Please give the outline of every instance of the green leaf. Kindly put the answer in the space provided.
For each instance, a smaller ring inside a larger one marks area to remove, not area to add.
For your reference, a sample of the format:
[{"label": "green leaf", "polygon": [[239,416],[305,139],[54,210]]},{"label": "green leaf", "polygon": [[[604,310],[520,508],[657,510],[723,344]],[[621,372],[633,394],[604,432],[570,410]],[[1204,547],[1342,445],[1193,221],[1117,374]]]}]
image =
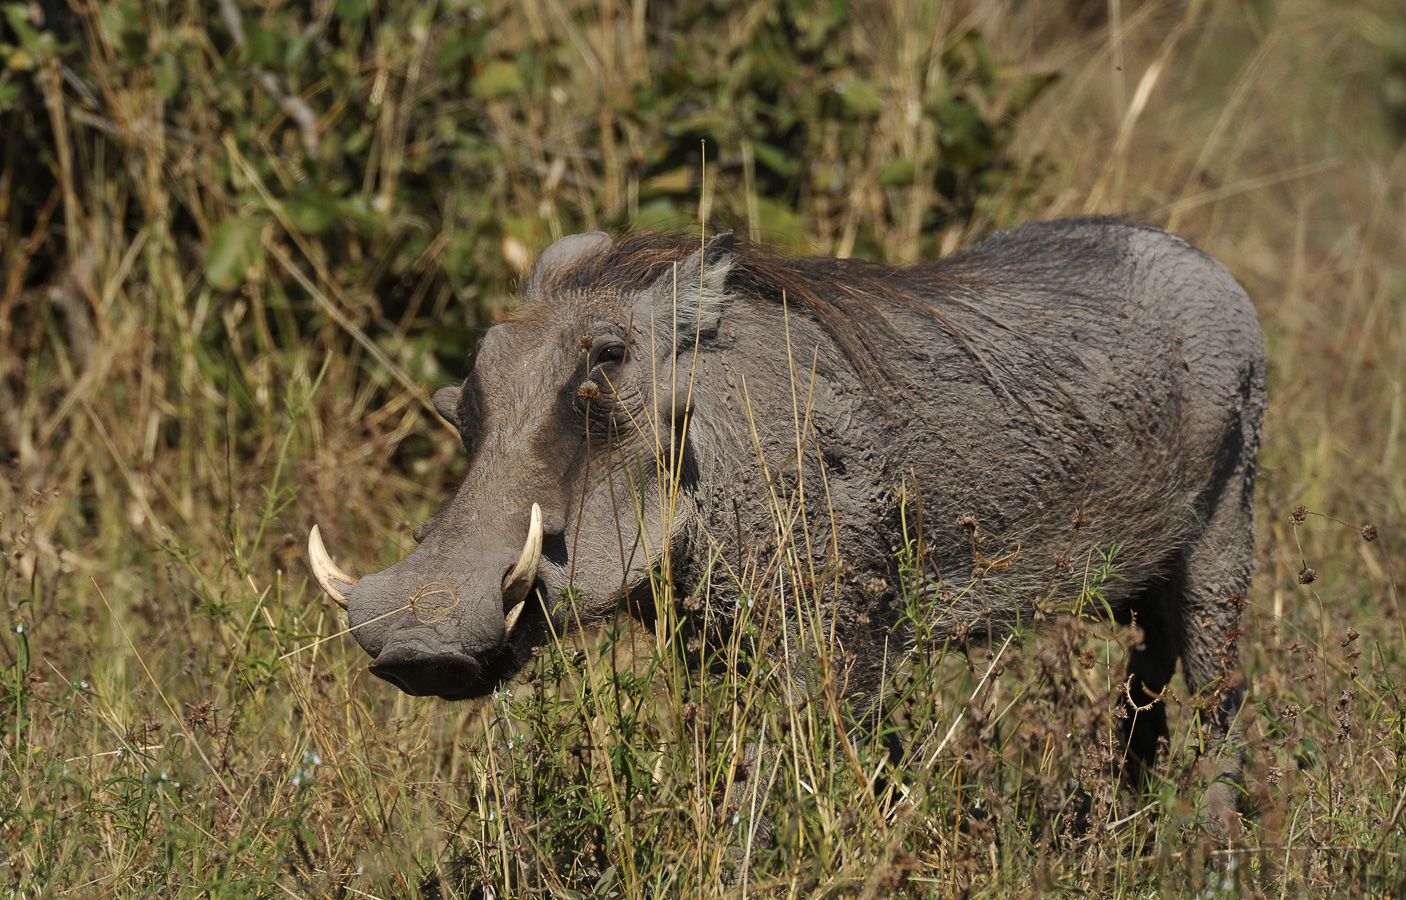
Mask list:
[{"label": "green leaf", "polygon": [[11,28],[20,41],[21,46],[32,57],[40,59],[53,55],[57,48],[57,43],[51,32],[39,32],[29,23],[24,4],[10,3],[0,5],[0,9]]},{"label": "green leaf", "polygon": [[235,291],[243,284],[248,270],[259,257],[259,238],[263,222],[257,218],[250,219],[237,217],[225,221],[215,228],[211,236],[204,263],[205,280],[215,289],[227,292]]},{"label": "green leaf", "polygon": [[597,882],[593,891],[593,896],[601,898],[613,896],[614,892],[617,872],[617,865],[610,865],[601,875]]},{"label": "green leaf", "polygon": [[247,63],[253,65],[267,65],[272,63],[277,52],[277,38],[273,33],[256,20],[250,19],[244,22],[246,38],[244,54]]},{"label": "green leaf", "polygon": [[168,100],[174,97],[184,82],[184,78],[173,53],[167,51],[160,54],[152,67],[153,79],[161,96]]},{"label": "green leaf", "polygon": [[876,117],[882,112],[884,105],[884,95],[880,88],[864,78],[852,77],[835,82],[833,90],[840,98],[847,111],[852,115],[860,117]]},{"label": "green leaf", "polygon": [[478,51],[482,43],[480,35],[467,29],[453,29],[443,38],[435,54],[436,65],[444,69],[456,66],[471,59],[474,53]]},{"label": "green leaf", "polygon": [[780,149],[765,143],[758,142],[753,145],[753,151],[758,162],[780,175],[787,177],[794,175],[799,169],[800,160],[793,155],[788,154]]},{"label": "green leaf", "polygon": [[797,223],[796,211],[790,203],[766,197],[757,197],[756,205],[760,221],[759,226],[768,241],[784,246],[796,246],[802,235]]},{"label": "green leaf", "polygon": [[670,227],[676,227],[680,224],[681,214],[673,201],[667,198],[660,198],[641,205],[634,219],[636,226],[642,230],[659,229],[666,229]]},{"label": "green leaf", "polygon": [[892,160],[884,167],[879,176],[880,185],[886,187],[901,187],[913,184],[916,171],[916,167],[913,161],[905,159],[897,158]]},{"label": "green leaf", "polygon": [[0,81],[0,111],[15,109],[23,105],[26,92],[24,85],[11,81]]},{"label": "green leaf", "polygon": [[337,199],[322,192],[291,196],[285,202],[285,209],[294,227],[303,234],[318,234],[324,232],[334,224],[337,218],[336,211]]},{"label": "green leaf", "polygon": [[485,100],[508,96],[521,92],[525,86],[521,73],[512,63],[500,60],[487,64],[472,83],[471,92],[475,97]]},{"label": "green leaf", "polygon": [[362,22],[366,19],[368,12],[368,0],[338,0],[333,14],[342,21],[355,24]]}]

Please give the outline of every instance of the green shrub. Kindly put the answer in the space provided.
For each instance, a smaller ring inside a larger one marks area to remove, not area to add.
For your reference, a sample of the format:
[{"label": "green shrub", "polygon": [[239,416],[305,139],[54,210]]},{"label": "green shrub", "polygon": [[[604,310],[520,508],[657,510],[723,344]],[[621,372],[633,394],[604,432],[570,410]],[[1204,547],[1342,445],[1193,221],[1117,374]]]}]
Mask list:
[{"label": "green shrub", "polygon": [[[391,325],[457,368],[478,323],[501,312],[523,252],[584,227],[693,227],[703,212],[710,224],[741,225],[786,246],[878,256],[934,254],[943,231],[968,224],[990,198],[1013,188],[1008,148],[1014,121],[1049,81],[996,63],[978,32],[947,32],[935,13],[888,10],[892,20],[856,23],[863,13],[843,0],[661,5],[656,18],[626,21],[593,5],[533,7],[504,3],[396,7],[358,0],[333,5],[224,3],[184,7],[125,0],[68,10],[63,4],[5,3],[0,21],[0,127],[8,133],[5,257],[24,286],[42,285],[84,254],[88,242],[145,236],[147,252],[164,254],[184,296],[208,293],[217,305],[240,293],[273,310],[271,337],[282,346],[305,339],[326,321],[307,293],[265,249],[276,244],[361,325],[380,335]],[[914,28],[927,30],[900,60],[881,41]],[[207,345],[232,339],[212,316],[201,335]],[[93,234],[88,223],[102,209],[108,234]]]}]

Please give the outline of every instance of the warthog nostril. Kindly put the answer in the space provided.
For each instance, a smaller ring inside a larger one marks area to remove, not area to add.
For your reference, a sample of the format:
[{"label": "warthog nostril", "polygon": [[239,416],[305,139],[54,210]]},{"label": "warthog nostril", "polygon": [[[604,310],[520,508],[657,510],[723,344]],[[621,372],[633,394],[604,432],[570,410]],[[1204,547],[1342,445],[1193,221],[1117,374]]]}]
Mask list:
[{"label": "warthog nostril", "polygon": [[399,646],[383,651],[369,668],[372,673],[396,685],[407,693],[418,696],[435,695],[450,699],[456,699],[473,694],[476,682],[481,678],[481,664],[474,659],[456,651]]}]

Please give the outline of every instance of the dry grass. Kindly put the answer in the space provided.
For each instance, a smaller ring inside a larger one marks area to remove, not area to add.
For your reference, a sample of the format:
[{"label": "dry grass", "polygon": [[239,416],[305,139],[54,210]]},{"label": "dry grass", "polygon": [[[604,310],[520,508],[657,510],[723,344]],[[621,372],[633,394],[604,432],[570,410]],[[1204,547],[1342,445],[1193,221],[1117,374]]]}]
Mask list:
[{"label": "dry grass", "polygon": [[[882,748],[844,746],[838,703],[786,707],[758,678],[702,678],[666,618],[655,636],[624,623],[584,645],[548,648],[532,683],[479,706],[407,698],[365,674],[365,659],[309,579],[300,550],[309,525],[319,521],[342,559],[365,571],[396,561],[457,476],[457,440],[427,409],[428,390],[452,379],[437,346],[477,323],[469,309],[509,280],[502,254],[571,226],[622,222],[649,209],[625,145],[571,154],[600,124],[572,119],[575,102],[523,122],[487,105],[504,142],[527,149],[474,186],[489,213],[514,216],[501,241],[461,247],[462,215],[429,236],[387,214],[385,229],[344,239],[312,231],[284,196],[304,176],[286,163],[307,138],[292,89],[246,140],[221,131],[220,104],[167,108],[157,72],[92,85],[102,103],[85,105],[55,67],[38,73],[43,101],[27,115],[44,134],[55,191],[33,219],[14,215],[26,161],[10,149],[0,179],[0,516],[5,634],[0,639],[0,857],[14,896],[460,896],[472,889],[638,896],[1256,895],[1400,894],[1406,847],[1406,632],[1399,605],[1406,484],[1402,466],[1406,341],[1406,160],[1389,90],[1404,29],[1387,2],[1085,2],[974,4],[872,16],[855,53],[902,98],[921,95],[912,63],[974,25],[1015,72],[1059,71],[1060,82],[1015,125],[1019,167],[996,182],[965,219],[930,229],[931,188],[882,184],[876,174],[889,158],[923,157],[922,136],[897,100],[876,120],[868,154],[845,158],[839,137],[826,146],[846,188],[790,197],[794,244],[911,259],[1025,218],[1117,211],[1175,229],[1229,265],[1256,300],[1270,350],[1271,392],[1258,492],[1260,564],[1240,646],[1249,679],[1247,833],[1231,846],[1202,841],[1196,812],[1195,729],[1182,709],[1162,791],[1140,796],[1110,787],[1111,693],[1129,636],[1073,620],[967,656],[933,648],[895,676],[893,726],[909,747],[907,776],[870,791]],[[414,176],[413,111],[435,67],[418,19],[367,34],[360,86],[381,96],[362,193],[370,210]],[[532,36],[558,35],[566,68],[585,93],[635,82],[647,35],[627,7],[603,3],[574,18],[530,2],[499,31],[499,55],[527,52]],[[775,751],[768,806],[778,837],[737,881],[737,832],[756,812],[735,795],[739,746],[759,742]],[[758,197],[746,147],[722,147],[723,175],[695,201],[706,212],[742,215],[775,236],[784,204]],[[720,651],[727,665],[774,669],[765,567],[740,576],[757,627]],[[222,221],[262,215],[232,290],[214,289],[204,252]],[[169,44],[207,53],[190,78],[218,83],[221,54],[150,6],[146,28]],[[115,54],[121,37],[98,28],[84,37],[94,55]],[[455,284],[448,259],[478,260],[479,282]],[[421,267],[395,271],[402,241],[423,244]],[[119,6],[100,6],[103,29],[117,29]],[[390,281],[403,290],[394,300],[370,294]],[[465,319],[447,338],[435,323]],[[344,111],[319,107],[328,128]]]}]

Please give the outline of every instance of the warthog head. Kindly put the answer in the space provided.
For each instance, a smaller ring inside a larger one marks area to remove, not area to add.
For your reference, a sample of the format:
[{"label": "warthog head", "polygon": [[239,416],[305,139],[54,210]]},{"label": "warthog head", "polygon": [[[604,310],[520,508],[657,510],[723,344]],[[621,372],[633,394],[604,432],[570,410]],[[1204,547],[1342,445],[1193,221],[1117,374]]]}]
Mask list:
[{"label": "warthog head", "polygon": [[690,477],[676,454],[688,409],[690,351],[718,325],[733,247],[730,233],[716,237],[690,255],[684,241],[643,244],[633,253],[601,232],[566,237],[545,250],[524,286],[521,311],[486,332],[478,346],[473,372],[462,386],[441,389],[434,396],[435,409],[458,430],[469,461],[464,480],[445,509],[415,530],[416,549],[396,565],[356,580],[335,567],[314,526],[310,538],[310,558],[321,586],[346,609],[356,639],[374,659],[370,670],[410,694],[462,699],[484,695],[518,672],[553,631],[613,613],[621,597],[639,586],[677,535],[668,503],[669,485]]}]

